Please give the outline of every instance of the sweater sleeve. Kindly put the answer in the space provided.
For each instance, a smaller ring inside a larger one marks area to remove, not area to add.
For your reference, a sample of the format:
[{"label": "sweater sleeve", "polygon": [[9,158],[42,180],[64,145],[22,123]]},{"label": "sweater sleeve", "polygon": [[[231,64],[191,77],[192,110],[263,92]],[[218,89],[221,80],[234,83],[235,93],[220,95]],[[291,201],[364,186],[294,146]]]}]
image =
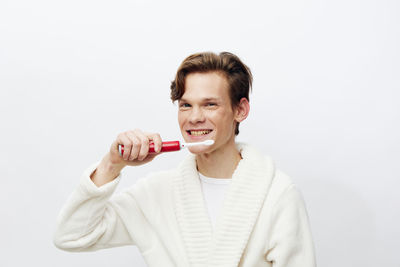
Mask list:
[{"label": "sweater sleeve", "polygon": [[[121,178],[121,174],[112,181],[102,186],[98,187],[91,181],[90,176],[96,168],[98,164],[97,162],[84,171],[78,186],[71,195],[58,216],[56,230],[54,236],[54,243],[58,248],[69,251],[92,251],[105,248],[128,245],[136,245],[131,233],[127,230],[127,223],[131,218],[137,224],[144,221],[143,214],[131,194],[125,193],[119,193],[114,201],[110,199],[117,186]],[[145,235],[146,224],[141,229]],[[128,219],[123,213],[130,214]],[[129,208],[129,212],[125,211]]]},{"label": "sweater sleeve", "polygon": [[267,261],[272,262],[272,267],[296,267],[300,266],[305,267],[315,267],[316,263],[314,251],[314,246],[310,229],[308,216],[302,196],[293,183],[285,191],[274,206],[271,230],[271,235],[268,250],[265,256]]}]

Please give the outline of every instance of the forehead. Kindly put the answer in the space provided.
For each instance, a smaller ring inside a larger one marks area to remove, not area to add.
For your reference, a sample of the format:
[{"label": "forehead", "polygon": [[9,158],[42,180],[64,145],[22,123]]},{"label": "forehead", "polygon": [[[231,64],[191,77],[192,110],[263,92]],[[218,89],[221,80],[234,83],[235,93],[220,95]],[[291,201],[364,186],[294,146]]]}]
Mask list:
[{"label": "forehead", "polygon": [[185,81],[185,91],[181,99],[189,100],[202,98],[200,99],[211,98],[218,98],[222,99],[229,98],[229,84],[226,78],[223,74],[216,72],[209,72],[205,73],[191,73],[186,76]]}]

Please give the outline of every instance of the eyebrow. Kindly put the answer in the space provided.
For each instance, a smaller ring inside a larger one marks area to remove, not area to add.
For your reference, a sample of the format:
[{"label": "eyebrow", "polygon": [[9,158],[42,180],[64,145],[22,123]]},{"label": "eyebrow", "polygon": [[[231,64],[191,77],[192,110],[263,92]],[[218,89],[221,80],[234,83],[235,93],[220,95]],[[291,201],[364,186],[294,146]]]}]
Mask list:
[{"label": "eyebrow", "polygon": [[[206,102],[209,101],[218,101],[219,99],[220,98],[212,97],[208,97],[210,98],[205,98],[200,101]],[[190,102],[184,98],[180,98],[182,99],[179,99],[179,101],[186,102]]]}]

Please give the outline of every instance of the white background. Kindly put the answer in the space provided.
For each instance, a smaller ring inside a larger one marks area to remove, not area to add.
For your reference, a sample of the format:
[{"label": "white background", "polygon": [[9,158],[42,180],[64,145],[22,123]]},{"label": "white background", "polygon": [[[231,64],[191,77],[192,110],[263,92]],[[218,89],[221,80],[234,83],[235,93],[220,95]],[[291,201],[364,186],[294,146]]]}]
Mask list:
[{"label": "white background", "polygon": [[[306,201],[316,248],[318,267],[353,267],[400,266],[399,164],[400,28],[400,2],[396,0],[328,0],[239,1],[109,1],[79,0],[61,1],[39,0],[1,0],[0,5],[0,168],[0,266],[83,266],[146,266],[136,247],[117,248],[90,253],[69,253],[55,249],[52,240],[56,217],[63,204],[78,182],[82,171],[92,163],[101,159],[118,133],[135,128],[158,132],[167,140],[180,138],[177,120],[177,107],[169,101],[169,86],[180,63],[189,54],[200,51],[230,51],[237,54],[251,69],[254,75],[254,89],[250,99],[251,115],[242,125],[238,140],[256,145],[275,160],[278,167],[290,175],[302,192]],[[177,165],[187,152],[164,154],[148,165],[135,169],[127,169],[119,189],[129,186],[150,171],[164,169]]]}]

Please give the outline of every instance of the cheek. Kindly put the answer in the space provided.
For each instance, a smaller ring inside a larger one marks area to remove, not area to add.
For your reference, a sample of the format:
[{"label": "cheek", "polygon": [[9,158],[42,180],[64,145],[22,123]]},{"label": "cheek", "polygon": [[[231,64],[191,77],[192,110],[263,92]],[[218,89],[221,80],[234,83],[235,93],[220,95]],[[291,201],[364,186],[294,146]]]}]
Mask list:
[{"label": "cheek", "polygon": [[181,128],[184,121],[183,115],[179,112],[178,115],[178,123]]},{"label": "cheek", "polygon": [[212,114],[210,114],[209,119],[215,124],[219,126],[219,128],[230,129],[234,123],[234,120],[233,115],[231,112],[223,111],[219,111]]},{"label": "cheek", "polygon": [[224,109],[226,110],[220,111],[218,115],[221,119],[222,120],[225,122],[230,121],[234,119],[233,114],[230,110]]}]

